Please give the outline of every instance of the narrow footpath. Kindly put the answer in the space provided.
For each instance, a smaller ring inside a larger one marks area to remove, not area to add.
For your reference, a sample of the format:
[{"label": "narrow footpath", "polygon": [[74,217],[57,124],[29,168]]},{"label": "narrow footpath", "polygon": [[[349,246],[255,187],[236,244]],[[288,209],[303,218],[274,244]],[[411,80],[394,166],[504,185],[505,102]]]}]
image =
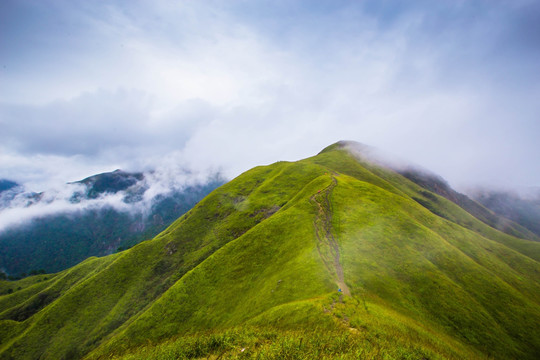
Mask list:
[{"label": "narrow footpath", "polygon": [[344,280],[344,275],[342,266],[340,262],[340,252],[339,245],[332,232],[332,210],[330,198],[331,194],[337,183],[337,179],[331,174],[332,183],[325,188],[320,190],[315,194],[311,196],[310,201],[316,205],[318,210],[317,216],[314,221],[314,225],[317,242],[317,248],[320,256],[327,269],[334,275],[336,283],[344,295],[351,296],[350,291]]}]

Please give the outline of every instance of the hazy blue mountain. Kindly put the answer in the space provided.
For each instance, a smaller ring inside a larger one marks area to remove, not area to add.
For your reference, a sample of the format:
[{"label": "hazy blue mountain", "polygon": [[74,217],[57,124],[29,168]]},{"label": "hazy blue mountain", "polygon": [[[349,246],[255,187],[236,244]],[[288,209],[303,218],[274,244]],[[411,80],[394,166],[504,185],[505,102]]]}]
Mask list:
[{"label": "hazy blue mountain", "polygon": [[540,189],[527,195],[521,195],[507,191],[479,190],[472,193],[473,198],[478,202],[495,213],[519,224],[539,236],[540,236]]},{"label": "hazy blue mountain", "polygon": [[[90,256],[102,256],[130,247],[143,240],[151,238],[157,234],[192,207],[215,188],[224,183],[223,179],[217,175],[202,182],[160,193],[154,196],[145,196],[150,186],[143,173],[133,173],[117,170],[112,172],[95,175],[67,185],[73,187],[73,192],[67,201],[68,207],[64,210],[35,217],[18,225],[8,227],[0,232],[0,269],[11,276],[22,276],[37,270],[56,272],[74,265]],[[58,199],[50,200],[45,193],[19,193],[8,197],[4,196],[3,209],[22,203],[24,208],[52,205]],[[18,184],[6,181],[1,183],[7,188],[13,188]]]},{"label": "hazy blue mountain", "polygon": [[[86,185],[88,190],[86,194],[85,194],[87,198],[96,198],[104,194],[114,194],[129,189],[144,179],[144,174],[140,172],[132,173],[126,172],[119,169],[112,172],[99,174],[84,179],[74,183],[77,184],[82,184]],[[146,189],[145,187],[139,187],[138,192],[142,195]]]},{"label": "hazy blue mountain", "polygon": [[9,190],[19,185],[15,182],[5,179],[0,179],[0,193],[6,190]]}]

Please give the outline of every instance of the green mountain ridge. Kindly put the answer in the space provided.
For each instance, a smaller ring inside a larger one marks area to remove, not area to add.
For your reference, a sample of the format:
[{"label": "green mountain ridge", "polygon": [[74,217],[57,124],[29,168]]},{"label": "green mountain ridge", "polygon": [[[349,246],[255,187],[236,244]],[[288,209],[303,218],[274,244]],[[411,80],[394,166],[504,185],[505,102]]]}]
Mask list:
[{"label": "green mountain ridge", "polygon": [[433,359],[536,358],[540,351],[540,244],[523,231],[521,239],[493,228],[453,203],[390,169],[359,158],[346,149],[352,144],[341,142],[330,146],[314,157],[295,162],[282,162],[254,168],[215,190],[162,233],[123,252],[100,258],[91,258],[61,273],[35,276],[15,282],[0,281],[0,294],[9,286],[21,289],[0,297],[0,359],[205,358],[388,358]]}]

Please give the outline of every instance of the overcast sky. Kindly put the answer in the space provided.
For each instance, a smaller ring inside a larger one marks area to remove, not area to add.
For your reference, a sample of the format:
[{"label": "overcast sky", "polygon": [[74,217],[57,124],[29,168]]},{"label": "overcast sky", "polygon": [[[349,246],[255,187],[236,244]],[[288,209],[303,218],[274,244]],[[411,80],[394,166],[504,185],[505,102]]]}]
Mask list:
[{"label": "overcast sky", "polygon": [[355,140],[384,149],[436,172],[456,186],[482,183],[503,186],[540,186],[540,2],[527,0],[443,1],[293,1],[268,1],[0,0],[0,177],[20,181],[38,191],[52,183],[77,180],[93,174],[116,169],[140,170],[158,167],[188,167],[197,170],[222,169],[228,178],[257,165],[304,158],[341,139]]}]

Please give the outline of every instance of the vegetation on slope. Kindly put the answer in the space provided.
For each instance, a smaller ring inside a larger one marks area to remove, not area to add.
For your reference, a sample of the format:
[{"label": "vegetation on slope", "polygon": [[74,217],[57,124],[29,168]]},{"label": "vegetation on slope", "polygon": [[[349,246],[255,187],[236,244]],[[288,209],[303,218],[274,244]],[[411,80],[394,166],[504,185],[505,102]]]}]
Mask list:
[{"label": "vegetation on slope", "polygon": [[[103,258],[93,258],[43,281],[43,275],[21,280],[21,290],[0,297],[0,358],[34,359],[89,358],[157,359],[210,357],[219,358],[356,358],[469,359],[489,357],[535,359],[540,349],[540,244],[496,231],[444,197],[434,194],[395,172],[358,159],[337,145],[315,157],[292,163],[282,162],[252,169],[213,192],[161,234],[126,251]],[[413,198],[425,199],[428,207]]]}]

